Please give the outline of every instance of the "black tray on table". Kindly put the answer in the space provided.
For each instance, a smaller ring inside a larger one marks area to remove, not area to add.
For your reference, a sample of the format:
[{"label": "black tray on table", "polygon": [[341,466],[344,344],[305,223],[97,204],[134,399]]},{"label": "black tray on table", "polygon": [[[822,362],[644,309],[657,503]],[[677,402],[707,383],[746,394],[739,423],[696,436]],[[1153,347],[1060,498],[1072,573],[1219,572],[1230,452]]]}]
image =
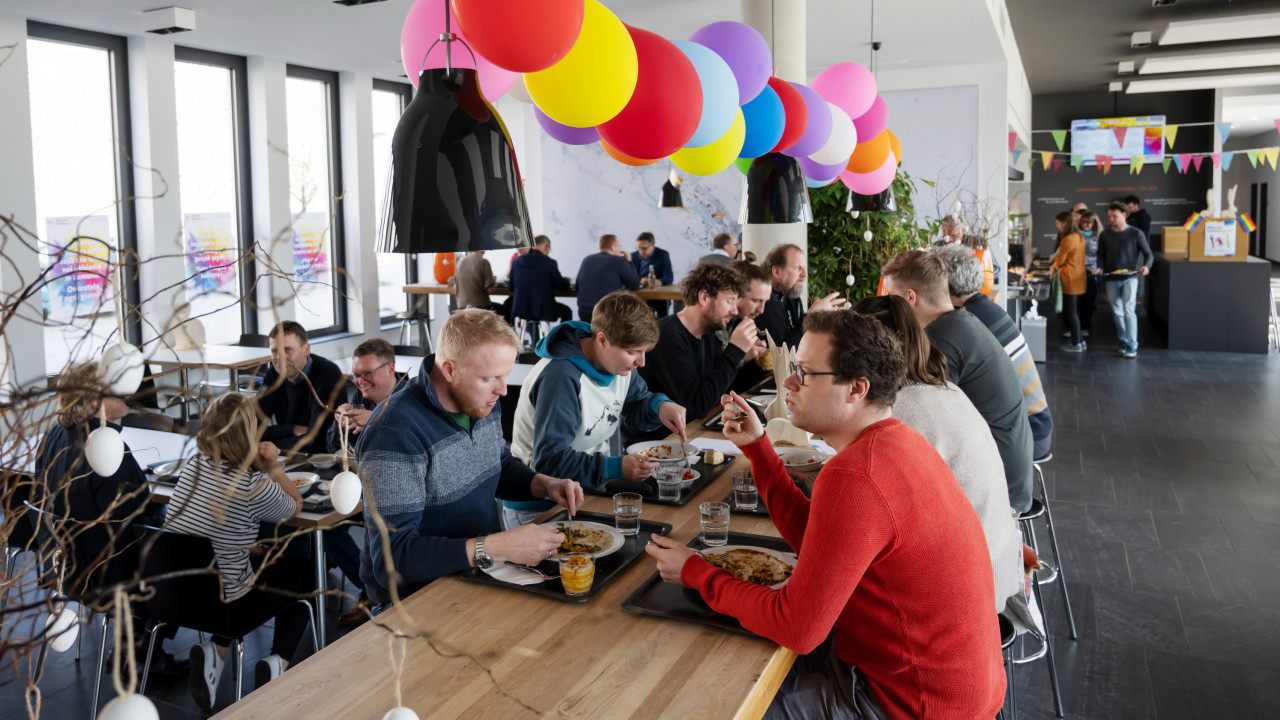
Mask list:
[{"label": "black tray on table", "polygon": [[[590,600],[645,553],[645,547],[652,535],[666,535],[673,528],[670,524],[644,520],[642,515],[638,535],[625,537],[624,544],[620,550],[596,560],[596,570],[591,592],[581,596],[570,596],[565,593],[559,579],[545,580],[541,583],[529,585],[516,585],[498,580],[473,567],[459,574],[464,581],[522,591],[565,602],[584,603]],[[611,514],[580,511],[572,519],[602,523],[613,527],[615,518]],[[559,575],[558,562],[554,559],[541,562],[536,568],[548,575]],[[568,511],[564,510],[542,522],[569,521]]]},{"label": "black tray on table", "polygon": [[656,481],[651,477],[641,482],[632,482],[613,480],[599,486],[583,488],[585,493],[609,497],[618,492],[636,492],[642,495],[644,502],[665,505],[682,506],[688,503],[701,489],[714,480],[738,457],[732,454],[725,454],[723,463],[708,465],[705,461],[705,452],[701,452],[697,462],[688,467],[701,475],[690,486],[681,490],[679,500],[665,500],[658,497]]},{"label": "black tray on table", "polygon": [[[621,603],[624,610],[638,614],[697,623],[740,634],[759,637],[754,633],[743,628],[736,618],[718,613],[710,608],[697,590],[664,582],[656,572]],[[729,532],[727,544],[763,547],[786,552],[794,552],[790,546],[781,538],[744,533]],[[688,545],[697,550],[709,550],[700,536]]]},{"label": "black tray on table", "polygon": [[755,509],[749,510],[739,508],[735,501],[735,494],[732,489],[721,501],[728,504],[731,513],[736,514],[751,515],[763,517],[769,517],[769,513],[763,501],[759,500]]}]

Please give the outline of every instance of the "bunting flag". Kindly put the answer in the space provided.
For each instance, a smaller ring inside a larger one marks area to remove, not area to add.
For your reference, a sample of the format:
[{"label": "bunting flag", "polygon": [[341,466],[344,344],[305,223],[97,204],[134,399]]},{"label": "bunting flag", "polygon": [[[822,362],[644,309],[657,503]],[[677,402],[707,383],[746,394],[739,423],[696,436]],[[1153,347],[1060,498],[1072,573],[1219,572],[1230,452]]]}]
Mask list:
[{"label": "bunting flag", "polygon": [[1222,166],[1223,170],[1229,171],[1235,152],[1221,152],[1222,162]]},{"label": "bunting flag", "polygon": [[1248,233],[1256,232],[1257,226],[1248,213],[1241,213],[1237,216]]},{"label": "bunting flag", "polygon": [[1246,154],[1250,162],[1252,167],[1256,169],[1259,151],[1257,150],[1247,150]]},{"label": "bunting flag", "polygon": [[1261,151],[1261,154],[1271,166],[1273,170],[1277,169],[1277,164],[1280,159],[1280,148],[1270,148]]},{"label": "bunting flag", "polygon": [[1230,135],[1231,134],[1232,126],[1230,122],[1217,122],[1216,126],[1221,142],[1225,143]]},{"label": "bunting flag", "polygon": [[1172,158],[1166,157],[1162,160],[1163,173],[1167,174],[1169,168],[1172,162]]},{"label": "bunting flag", "polygon": [[1175,159],[1180,173],[1185,173],[1189,158],[1188,154],[1175,154]]},{"label": "bunting flag", "polygon": [[1202,220],[1202,215],[1198,212],[1194,212],[1184,224],[1183,227],[1186,231],[1191,232],[1197,227],[1198,227]]},{"label": "bunting flag", "polygon": [[1045,151],[1047,152],[1041,152],[1040,154],[1043,166],[1046,170],[1050,168],[1054,161],[1054,153]]},{"label": "bunting flag", "polygon": [[1277,132],[1280,132],[1280,119],[1277,119],[1273,122],[1275,122],[1277,128]]},{"label": "bunting flag", "polygon": [[1212,153],[1210,156],[1215,169],[1221,169],[1221,153]]},{"label": "bunting flag", "polygon": [[1017,139],[1017,132],[1008,132],[1008,141],[1009,149],[1013,150],[1015,147]]},{"label": "bunting flag", "polygon": [[1057,147],[1058,151],[1062,151],[1064,147],[1064,143],[1067,135],[1068,130],[1053,130],[1051,132]]},{"label": "bunting flag", "polygon": [[1199,172],[1201,169],[1201,165],[1204,158],[1202,155],[1194,155],[1191,159],[1192,164],[1195,171]]},{"label": "bunting flag", "polygon": [[1014,149],[1012,152],[1012,164],[1016,166],[1020,158],[1022,151]]},{"label": "bunting flag", "polygon": [[1130,170],[1131,174],[1139,174],[1142,170],[1144,166],[1145,160],[1144,156],[1139,155],[1131,157]]},{"label": "bunting flag", "polygon": [[1119,147],[1123,148],[1128,129],[1127,127],[1116,127],[1112,129],[1115,136]]},{"label": "bunting flag", "polygon": [[1103,169],[1104,175],[1109,173],[1114,159],[1113,156],[1102,156],[1103,162]]},{"label": "bunting flag", "polygon": [[1166,125],[1164,128],[1164,135],[1170,150],[1174,148],[1175,139],[1177,134],[1178,126],[1174,125]]},{"label": "bunting flag", "polygon": [[1053,169],[1056,173],[1058,171],[1063,163],[1063,160],[1056,158],[1053,161]]}]

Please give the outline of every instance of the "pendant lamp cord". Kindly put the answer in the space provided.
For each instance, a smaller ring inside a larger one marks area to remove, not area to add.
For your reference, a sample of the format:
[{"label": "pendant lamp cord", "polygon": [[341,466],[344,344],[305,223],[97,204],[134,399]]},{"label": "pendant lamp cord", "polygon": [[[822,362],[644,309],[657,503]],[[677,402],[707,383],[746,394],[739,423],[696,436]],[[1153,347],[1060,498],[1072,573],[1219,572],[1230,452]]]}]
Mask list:
[{"label": "pendant lamp cord", "polygon": [[445,31],[433,42],[424,55],[420,73],[426,69],[427,59],[435,46],[441,42],[445,42],[446,63],[445,67],[446,73],[452,72],[451,53],[451,46],[453,42],[458,42],[463,45],[471,56],[474,67],[478,70],[478,62],[474,53],[467,43],[454,35],[451,30],[451,15],[448,0],[444,1],[445,18]]},{"label": "pendant lamp cord", "polygon": [[771,75],[776,76],[776,35],[775,4],[776,0],[771,0],[770,45]]}]

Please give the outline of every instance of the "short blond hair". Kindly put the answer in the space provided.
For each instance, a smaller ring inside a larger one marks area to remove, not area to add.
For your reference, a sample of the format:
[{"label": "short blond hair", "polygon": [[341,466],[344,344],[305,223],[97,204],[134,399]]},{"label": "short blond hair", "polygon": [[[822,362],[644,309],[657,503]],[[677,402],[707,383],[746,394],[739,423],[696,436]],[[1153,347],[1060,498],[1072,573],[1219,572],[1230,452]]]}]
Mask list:
[{"label": "short blond hair", "polygon": [[892,277],[895,284],[913,290],[932,305],[950,304],[949,273],[941,258],[933,253],[917,249],[901,252],[887,263],[882,270],[882,276]]},{"label": "short blond hair", "polygon": [[[240,393],[228,393],[215,400],[204,414],[197,435],[197,448],[216,465],[224,463],[243,468],[260,465],[257,446],[267,421],[254,399]],[[258,418],[258,434],[250,433],[253,418]]]},{"label": "short blond hair", "polygon": [[58,377],[57,386],[59,409],[56,419],[60,426],[68,428],[82,425],[94,417],[94,402],[100,402],[103,396],[101,383],[98,374],[98,364],[94,362],[85,362],[72,367]]},{"label": "short blond hair", "polygon": [[460,365],[466,365],[473,350],[482,345],[491,344],[508,345],[518,352],[522,349],[522,345],[514,330],[498,315],[490,310],[477,308],[466,308],[456,312],[447,319],[440,329],[437,347],[437,361],[451,360]]},{"label": "short blond hair", "polygon": [[603,234],[599,240],[599,251],[608,251],[617,241],[616,235],[610,234]]}]

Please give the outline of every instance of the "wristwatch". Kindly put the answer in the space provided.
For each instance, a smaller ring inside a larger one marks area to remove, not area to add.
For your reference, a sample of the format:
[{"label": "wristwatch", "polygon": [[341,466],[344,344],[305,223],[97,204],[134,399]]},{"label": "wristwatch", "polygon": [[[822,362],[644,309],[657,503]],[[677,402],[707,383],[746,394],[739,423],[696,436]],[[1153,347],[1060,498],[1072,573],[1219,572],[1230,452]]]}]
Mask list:
[{"label": "wristwatch", "polygon": [[493,559],[486,553],[484,545],[484,540],[486,536],[481,536],[476,538],[475,547],[475,563],[477,567],[483,570],[490,569],[493,565]]}]

